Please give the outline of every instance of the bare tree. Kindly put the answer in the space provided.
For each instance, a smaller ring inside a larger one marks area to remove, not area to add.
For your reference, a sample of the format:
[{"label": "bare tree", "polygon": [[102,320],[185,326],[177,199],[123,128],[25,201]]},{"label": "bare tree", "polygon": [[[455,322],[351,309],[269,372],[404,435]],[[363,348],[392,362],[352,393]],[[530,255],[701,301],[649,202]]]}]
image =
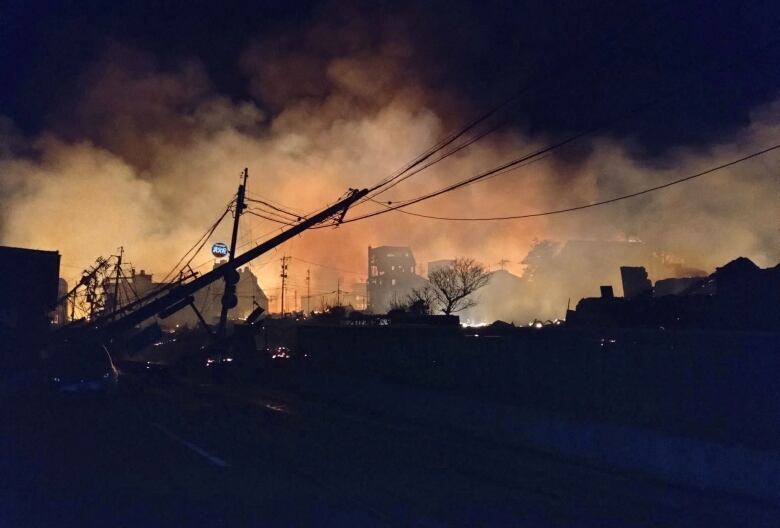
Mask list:
[{"label": "bare tree", "polygon": [[435,302],[446,316],[476,305],[476,301],[470,297],[472,293],[486,285],[490,279],[486,268],[481,264],[470,258],[457,258],[451,266],[435,270],[429,274],[430,290],[429,294],[435,297]]},{"label": "bare tree", "polygon": [[422,314],[427,315],[431,314],[436,308],[438,304],[438,299],[434,290],[433,286],[427,283],[424,287],[412,289],[410,294],[407,297],[407,303],[410,309],[414,308]]}]

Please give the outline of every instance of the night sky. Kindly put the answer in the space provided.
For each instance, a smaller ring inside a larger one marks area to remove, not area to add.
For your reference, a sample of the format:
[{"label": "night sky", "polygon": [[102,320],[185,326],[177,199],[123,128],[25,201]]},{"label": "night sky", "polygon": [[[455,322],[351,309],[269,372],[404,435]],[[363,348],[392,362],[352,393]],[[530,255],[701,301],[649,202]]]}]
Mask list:
[{"label": "night sky", "polygon": [[[37,133],[50,124],[54,116],[67,117],[67,107],[79,93],[78,78],[88,63],[95,60],[107,44],[117,42],[152,53],[163,62],[195,57],[203,63],[216,90],[238,101],[253,97],[237,60],[252,41],[277,39],[281,47],[306,49],[306,43],[296,42],[296,34],[315,19],[330,18],[332,27],[349,27],[359,18],[376,27],[391,20],[414,42],[409,72],[431,89],[459,98],[464,121],[529,83],[517,124],[532,133],[571,131],[611,113],[684,86],[684,91],[666,106],[663,120],[636,119],[613,125],[615,132],[633,138],[650,153],[679,144],[702,144],[726,136],[745,121],[751,108],[774,97],[780,85],[780,48],[776,31],[780,24],[780,5],[773,1],[597,2],[460,2],[202,2],[50,2],[4,1],[0,17],[0,56],[4,71],[0,92],[0,111],[26,134]],[[356,41],[355,46],[372,46],[370,37]],[[274,111],[267,101],[255,100],[261,106]]]},{"label": "night sky", "polygon": [[[215,220],[233,195],[244,167],[250,168],[249,192],[299,211],[315,211],[355,187],[369,187],[494,106],[511,99],[494,118],[503,127],[382,195],[381,200],[396,201],[430,192],[582,131],[591,132],[535,164],[407,208],[419,214],[469,218],[520,215],[580,206],[665,183],[748,155],[777,143],[780,130],[780,5],[777,1],[477,2],[446,1],[328,2],[43,2],[10,0],[0,10],[0,244],[60,250],[70,281],[98,256],[111,254],[122,244],[136,267],[163,275]],[[332,291],[337,269],[353,270],[350,280],[360,281],[368,245],[410,245],[419,263],[465,255],[489,264],[507,259],[510,272],[523,274],[521,263],[536,240],[640,240],[685,265],[709,271],[740,255],[768,267],[780,259],[777,225],[778,150],[685,185],[574,214],[514,221],[456,223],[388,213],[335,230],[317,229],[277,250],[324,266],[312,273],[322,290]],[[239,242],[243,248],[283,226],[258,216],[243,218]],[[264,288],[278,283],[277,254],[253,264]],[[378,204],[365,201],[349,211],[347,219],[378,209]],[[212,242],[230,240],[224,224],[214,233]],[[301,284],[307,268],[295,263],[291,272]],[[195,261],[205,269],[213,260],[207,251]]]}]

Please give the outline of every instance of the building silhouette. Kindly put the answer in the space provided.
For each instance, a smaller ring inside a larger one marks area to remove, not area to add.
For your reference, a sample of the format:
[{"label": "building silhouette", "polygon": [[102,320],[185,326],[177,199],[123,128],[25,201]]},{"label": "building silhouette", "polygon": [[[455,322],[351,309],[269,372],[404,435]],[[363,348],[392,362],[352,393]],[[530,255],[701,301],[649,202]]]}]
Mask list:
[{"label": "building silhouette", "polygon": [[369,246],[368,255],[367,309],[374,313],[384,313],[391,309],[396,303],[403,303],[413,288],[421,287],[426,283],[425,279],[417,275],[415,270],[416,262],[410,247],[402,246],[382,246],[373,248]]},{"label": "building silhouette", "polygon": [[44,251],[22,248],[0,246],[0,333],[11,332],[37,332],[46,329],[50,322],[50,313],[55,307],[58,298],[60,257],[58,251]]}]

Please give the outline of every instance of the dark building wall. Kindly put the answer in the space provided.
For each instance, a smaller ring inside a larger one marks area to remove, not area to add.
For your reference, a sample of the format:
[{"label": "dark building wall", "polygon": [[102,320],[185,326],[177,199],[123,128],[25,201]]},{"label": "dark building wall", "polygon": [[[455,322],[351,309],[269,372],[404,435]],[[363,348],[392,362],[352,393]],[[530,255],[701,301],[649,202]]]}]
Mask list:
[{"label": "dark building wall", "polygon": [[32,331],[47,327],[49,322],[49,314],[55,307],[58,296],[60,256],[57,251],[46,251],[9,247],[0,247],[0,327],[21,331]]},{"label": "dark building wall", "polygon": [[622,284],[625,298],[630,299],[638,297],[642,295],[649,295],[652,291],[652,284],[649,279],[647,272],[643,266],[621,266],[620,269]]}]

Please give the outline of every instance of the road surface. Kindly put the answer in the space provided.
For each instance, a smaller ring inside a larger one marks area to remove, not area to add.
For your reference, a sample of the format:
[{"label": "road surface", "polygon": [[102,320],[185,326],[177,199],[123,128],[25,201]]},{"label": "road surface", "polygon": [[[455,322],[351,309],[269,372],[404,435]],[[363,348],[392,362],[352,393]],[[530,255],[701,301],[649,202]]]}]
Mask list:
[{"label": "road surface", "polygon": [[521,527],[780,526],[780,510],[774,505],[679,488],[462,435],[452,431],[380,416],[367,410],[348,409],[293,392],[254,385],[237,389],[208,385],[156,384],[136,383],[113,400],[18,398],[4,402],[0,425],[0,527],[97,526],[128,527],[315,526],[516,526]]}]

